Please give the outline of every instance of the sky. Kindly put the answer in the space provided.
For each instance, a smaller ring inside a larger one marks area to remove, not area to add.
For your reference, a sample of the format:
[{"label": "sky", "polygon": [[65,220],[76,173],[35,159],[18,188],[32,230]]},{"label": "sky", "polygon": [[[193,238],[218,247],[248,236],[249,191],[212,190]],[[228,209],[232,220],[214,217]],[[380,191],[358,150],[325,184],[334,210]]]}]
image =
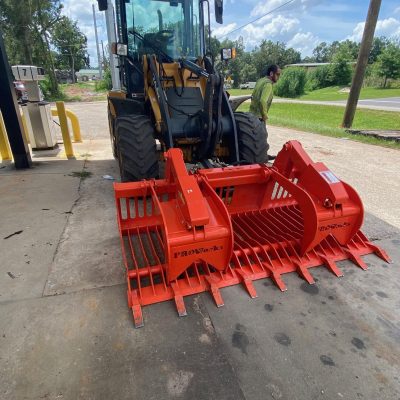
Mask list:
[{"label": "sky", "polygon": [[[251,50],[263,40],[281,41],[301,52],[303,57],[311,55],[313,50],[317,44],[323,41],[328,42],[350,39],[356,41],[360,41],[363,33],[364,24],[370,0],[294,0],[288,4],[284,5],[289,0],[224,0],[224,21],[222,25],[216,23],[212,12],[212,33],[220,40],[227,38],[234,40],[242,35],[247,50]],[[98,11],[97,2],[77,0],[64,0],[64,14],[73,19],[78,21],[78,26],[88,39],[88,49],[92,68],[97,66],[97,56],[93,23],[92,3],[95,4],[99,38],[106,46],[107,38],[104,14]],[[396,37],[400,39],[400,0],[382,0],[375,36]],[[248,23],[246,27],[231,33],[231,31]],[[283,6],[271,14],[264,15],[280,6]]]}]

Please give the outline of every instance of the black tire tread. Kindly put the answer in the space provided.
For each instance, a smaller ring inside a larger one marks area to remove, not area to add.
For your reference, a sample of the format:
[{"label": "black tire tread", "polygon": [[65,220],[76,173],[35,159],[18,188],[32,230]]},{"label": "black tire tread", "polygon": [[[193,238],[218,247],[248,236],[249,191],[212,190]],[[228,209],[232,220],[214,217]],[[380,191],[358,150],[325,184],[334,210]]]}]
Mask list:
[{"label": "black tire tread", "polygon": [[260,121],[258,117],[251,113],[247,112],[235,112],[234,114],[238,135],[239,157],[241,162],[253,164],[258,163],[264,163],[268,162],[268,153],[269,145],[267,141],[268,137],[268,133],[264,122]]},{"label": "black tire tread", "polygon": [[158,178],[158,156],[157,156],[154,127],[150,119],[145,115],[129,115],[118,117],[115,122],[115,128],[120,171],[122,181],[137,181],[145,179]]}]

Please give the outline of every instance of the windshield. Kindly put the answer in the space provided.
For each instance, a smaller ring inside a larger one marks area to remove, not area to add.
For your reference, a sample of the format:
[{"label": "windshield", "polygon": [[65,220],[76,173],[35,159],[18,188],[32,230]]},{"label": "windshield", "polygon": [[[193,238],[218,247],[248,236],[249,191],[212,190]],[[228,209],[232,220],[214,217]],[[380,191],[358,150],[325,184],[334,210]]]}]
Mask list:
[{"label": "windshield", "polygon": [[[202,54],[201,47],[200,12],[198,0],[174,0],[170,1],[160,0],[130,0],[126,4],[126,18],[129,35],[128,49],[131,56],[155,53],[155,49],[151,45],[155,46],[174,59],[178,59],[182,57],[194,58]],[[133,34],[133,30],[144,37],[144,42],[139,38]]]}]

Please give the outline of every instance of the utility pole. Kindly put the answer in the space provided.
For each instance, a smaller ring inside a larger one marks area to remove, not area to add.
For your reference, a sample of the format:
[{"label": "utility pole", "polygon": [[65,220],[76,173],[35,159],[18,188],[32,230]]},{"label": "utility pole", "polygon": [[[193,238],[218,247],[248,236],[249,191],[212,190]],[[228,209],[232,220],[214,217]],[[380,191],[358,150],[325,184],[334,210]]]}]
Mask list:
[{"label": "utility pole", "polygon": [[95,35],[97,52],[98,60],[99,76],[101,80],[102,78],[102,69],[100,51],[98,37],[97,28],[96,15],[95,10],[95,6],[96,5],[92,4],[93,15],[94,25]]},{"label": "utility pole", "polygon": [[106,65],[106,58],[104,48],[103,40],[101,40],[102,56],[102,60],[103,66],[105,69]]},{"label": "utility pole", "polygon": [[357,106],[358,101],[364,77],[366,67],[373,40],[376,25],[382,0],[370,0],[370,3],[367,18],[361,43],[354,75],[348,99],[342,124],[342,127],[346,128],[350,128],[352,125]]}]

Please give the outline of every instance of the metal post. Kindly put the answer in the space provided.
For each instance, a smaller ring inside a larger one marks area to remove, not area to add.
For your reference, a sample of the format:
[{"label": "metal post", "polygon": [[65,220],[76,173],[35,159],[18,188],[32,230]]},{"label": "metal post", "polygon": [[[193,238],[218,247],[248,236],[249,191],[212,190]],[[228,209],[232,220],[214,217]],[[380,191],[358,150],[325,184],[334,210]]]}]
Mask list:
[{"label": "metal post", "polygon": [[93,4],[92,3],[93,17],[94,23],[94,27],[96,43],[97,52],[98,60],[99,76],[101,80],[102,78],[102,69],[100,52],[98,36],[97,30],[97,26],[95,9],[95,5]]},{"label": "metal post", "polygon": [[60,126],[62,134],[64,145],[64,147],[67,158],[71,158],[74,157],[74,154],[70,136],[69,131],[68,123],[65,108],[65,104],[61,101],[57,101],[56,104]]},{"label": "metal post", "polygon": [[20,116],[15,90],[13,84],[13,80],[10,66],[8,62],[1,30],[0,32],[0,89],[1,93],[0,98],[0,109],[2,113],[8,137],[14,160],[15,166],[18,169],[29,168],[31,165],[31,158],[29,148],[23,134],[23,128]]},{"label": "metal post", "polygon": [[1,112],[0,113],[0,154],[3,161],[12,159],[12,155],[11,150],[9,146],[7,135]]},{"label": "metal post", "polygon": [[110,60],[110,68],[113,88],[111,89],[116,91],[121,90],[121,85],[120,81],[118,57],[114,54],[112,54],[111,44],[117,41],[116,37],[116,33],[114,12],[114,8],[112,2],[112,0],[108,0],[108,6],[105,12],[106,25],[107,31],[108,41],[108,45]]},{"label": "metal post", "polygon": [[342,125],[345,128],[350,128],[352,125],[357,106],[358,101],[362,85],[370,51],[372,44],[376,25],[379,13],[381,2],[381,0],[371,0],[370,3],[366,22],[365,24],[363,36],[360,48],[352,84],[347,103]]},{"label": "metal post", "polygon": [[[79,119],[78,118],[76,114],[71,111],[67,109],[66,108],[65,112],[71,123],[73,133],[74,141],[75,142],[82,142]],[[53,108],[51,110],[52,116],[58,116],[58,110]]]}]

